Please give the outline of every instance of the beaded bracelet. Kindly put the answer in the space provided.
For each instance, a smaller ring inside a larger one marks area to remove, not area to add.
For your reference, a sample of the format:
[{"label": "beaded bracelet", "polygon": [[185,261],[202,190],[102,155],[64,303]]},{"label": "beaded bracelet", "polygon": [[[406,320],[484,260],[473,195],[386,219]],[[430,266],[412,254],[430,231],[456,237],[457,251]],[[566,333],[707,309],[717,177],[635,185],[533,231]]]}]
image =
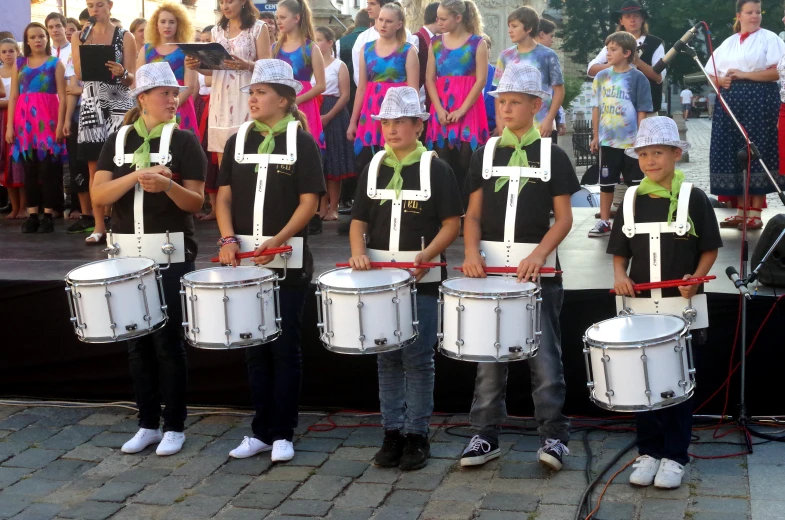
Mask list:
[{"label": "beaded bracelet", "polygon": [[240,245],[242,241],[238,238],[234,236],[229,236],[227,237],[223,237],[218,240],[217,244],[219,247],[223,247],[224,245],[231,244],[236,244]]}]

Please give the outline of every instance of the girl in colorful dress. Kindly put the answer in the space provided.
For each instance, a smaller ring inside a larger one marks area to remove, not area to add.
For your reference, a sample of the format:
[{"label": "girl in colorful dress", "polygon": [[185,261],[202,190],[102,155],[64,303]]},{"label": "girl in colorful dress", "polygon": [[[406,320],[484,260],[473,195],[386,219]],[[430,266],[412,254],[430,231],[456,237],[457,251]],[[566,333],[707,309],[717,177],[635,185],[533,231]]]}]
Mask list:
[{"label": "girl in colorful dress", "polygon": [[317,27],[316,32],[316,43],[323,55],[325,64],[325,88],[321,110],[321,121],[323,125],[326,146],[329,151],[324,158],[324,168],[327,190],[320,203],[320,217],[324,220],[333,221],[338,219],[338,207],[343,179],[354,177],[354,157],[351,145],[346,138],[349,122],[349,115],[346,107],[350,95],[349,84],[350,80],[347,66],[340,60],[335,57],[335,34],[329,27]]},{"label": "girl in colorful dress", "polygon": [[442,33],[432,39],[429,55],[425,83],[431,102],[430,113],[432,122],[428,125],[425,143],[427,148],[437,151],[438,155],[449,163],[455,173],[459,186],[463,186],[472,152],[480,145],[484,145],[489,136],[488,122],[484,103],[478,102],[486,83],[488,68],[488,48],[482,37],[482,18],[473,0],[443,0],[437,11],[437,22]]},{"label": "girl in colorful dress", "polygon": [[200,61],[187,56],[185,63],[188,68],[196,70],[206,76],[212,76],[212,88],[208,124],[208,151],[216,153],[220,165],[227,139],[238,132],[240,125],[249,120],[248,97],[241,89],[249,84],[256,59],[270,58],[270,45],[269,34],[264,23],[258,20],[259,12],[251,0],[219,0],[218,4],[222,17],[212,31],[212,41],[221,44],[234,59],[223,62],[228,70],[199,70]]},{"label": "girl in colorful dress", "polygon": [[[89,186],[92,186],[102,148],[109,135],[118,130],[122,125],[125,114],[133,107],[133,102],[129,96],[129,88],[134,84],[136,45],[133,35],[110,21],[111,12],[114,2],[110,0],[89,1],[87,9],[89,16],[97,18],[92,26],[85,44],[112,45],[115,59],[106,63],[106,67],[112,75],[112,79],[108,81],[85,81],[82,88],[78,135],[78,158],[88,162]],[[105,208],[93,204],[94,230],[85,240],[86,245],[98,245],[105,242],[106,226],[104,219]],[[80,33],[75,33],[71,39],[75,77],[74,81],[83,81],[80,48],[82,44],[80,37],[87,29],[87,25]]]},{"label": "girl in colorful dress", "polygon": [[196,116],[192,95],[196,92],[198,83],[196,71],[185,68],[185,54],[178,46],[169,44],[180,43],[189,43],[193,41],[194,30],[187,13],[181,5],[167,2],[160,5],[153,14],[146,27],[145,36],[147,42],[138,53],[136,68],[148,63],[161,62],[167,62],[171,67],[179,84],[186,87],[180,94],[177,118],[179,129],[193,131],[200,138],[198,126],[199,122]]},{"label": "girl in colorful dress", "polygon": [[[23,163],[25,175],[25,194],[28,206],[28,218],[22,225],[22,233],[44,232],[54,232],[53,212],[62,199],[59,176],[62,166],[61,160],[67,156],[63,135],[63,125],[65,117],[66,99],[65,67],[57,57],[51,56],[51,47],[48,33],[42,24],[35,22],[28,25],[23,33],[24,57],[18,59],[12,80],[8,111],[9,115],[6,127],[6,143],[12,146],[12,160]],[[38,213],[42,204],[45,212],[43,220],[39,222]]]},{"label": "girl in colorful dress", "polygon": [[27,218],[26,204],[24,190],[24,171],[22,165],[11,161],[10,156],[11,147],[7,145],[5,135],[8,119],[8,110],[15,67],[18,55],[18,47],[16,41],[10,37],[0,41],[0,77],[4,87],[5,97],[0,100],[0,184],[7,189],[12,207],[12,212],[5,217],[9,219],[20,219]]},{"label": "girl in colorful dress", "polygon": [[378,114],[386,92],[392,87],[408,86],[419,89],[419,62],[416,48],[406,41],[405,16],[400,4],[390,3],[383,6],[375,22],[375,28],[380,36],[378,40],[366,43],[360,55],[359,74],[360,81],[358,85],[350,123],[347,133],[347,139],[354,142],[355,162],[355,171],[362,171],[370,162],[374,154],[383,148],[384,142],[380,123],[370,117]]},{"label": "girl in colorful dress", "polygon": [[[279,29],[279,37],[272,51],[273,58],[280,59],[290,64],[294,72],[294,78],[302,83],[303,88],[298,95],[296,101],[299,110],[305,114],[311,133],[317,141],[320,149],[324,151],[325,141],[319,105],[321,100],[320,95],[325,91],[325,66],[322,54],[314,42],[315,38],[311,11],[307,0],[283,0],[277,4],[276,17]],[[315,81],[311,84],[312,76]]]},{"label": "girl in colorful dress", "polygon": [[[774,33],[760,27],[762,18],[760,0],[737,0],[734,33],[717,48],[705,67],[711,78],[720,89],[722,98],[748,132],[750,140],[757,145],[762,159],[772,173],[780,171],[777,137],[778,114],[780,103],[780,90],[777,84],[778,74],[776,67],[785,52],[785,43]],[[759,161],[752,161],[749,182],[749,200],[743,201],[744,186],[747,166],[737,162],[737,153],[745,144],[744,138],[725,110],[719,109],[713,113],[710,149],[710,190],[713,195],[738,197],[737,214],[720,221],[720,227],[741,229],[746,211],[747,229],[759,229],[763,227],[761,213],[766,194],[775,191]],[[785,176],[775,176],[781,187],[785,188]]]},{"label": "girl in colorful dress", "polygon": [[[195,217],[201,220],[215,220],[215,206],[217,190],[218,162],[218,154],[208,151],[209,107],[212,89],[212,77],[197,73],[199,90],[193,97],[194,106],[199,127],[199,134],[202,146],[207,156],[208,161],[205,188],[205,192],[209,198],[209,213],[198,213]],[[212,30],[214,26],[210,25],[204,28],[199,36],[202,43],[212,42]]]}]

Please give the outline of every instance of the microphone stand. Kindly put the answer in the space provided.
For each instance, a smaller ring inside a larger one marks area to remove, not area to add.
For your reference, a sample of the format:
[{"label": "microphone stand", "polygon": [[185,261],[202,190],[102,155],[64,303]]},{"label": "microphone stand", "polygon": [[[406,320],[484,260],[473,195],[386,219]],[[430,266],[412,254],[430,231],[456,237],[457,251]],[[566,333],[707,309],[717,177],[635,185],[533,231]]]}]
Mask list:
[{"label": "microphone stand", "polygon": [[[763,160],[757,147],[749,138],[745,130],[721,95],[718,87],[711,78],[692,47],[679,40],[674,46],[679,52],[690,56],[702,72],[717,95],[717,100],[729,116],[745,139],[752,157],[748,157],[747,150],[743,148],[738,155],[738,160],[749,165],[746,169],[747,178],[751,176],[751,163],[756,160],[760,163],[779,196],[780,200],[785,204],[785,197],[775,178]],[[741,297],[741,328],[740,393],[739,413],[737,420],[738,425],[745,433],[745,440],[749,454],[753,452],[750,435],[746,434],[749,419],[746,402],[746,368],[747,332],[746,328],[747,316],[747,298]],[[757,278],[757,272],[785,234],[784,230],[748,280],[747,275],[749,256],[747,234],[747,219],[744,217],[742,224],[743,230],[742,257],[740,279],[746,284]],[[743,198],[745,207],[749,196],[748,182],[744,182]]]}]

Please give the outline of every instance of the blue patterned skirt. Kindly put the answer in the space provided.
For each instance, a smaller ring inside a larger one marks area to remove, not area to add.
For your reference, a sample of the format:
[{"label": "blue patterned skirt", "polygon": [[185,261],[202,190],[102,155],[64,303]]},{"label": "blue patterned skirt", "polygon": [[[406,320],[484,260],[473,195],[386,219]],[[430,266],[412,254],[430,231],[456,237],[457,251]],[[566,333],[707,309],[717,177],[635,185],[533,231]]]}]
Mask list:
[{"label": "blue patterned skirt", "polygon": [[[733,82],[730,89],[721,89],[721,93],[725,101],[747,132],[751,141],[756,145],[764,162],[783,188],[785,188],[785,177],[778,176],[779,167],[777,126],[780,100],[778,84],[774,82],[757,82],[740,80]],[[713,114],[710,153],[710,192],[716,195],[743,196],[745,175],[747,164],[740,164],[736,155],[745,145],[744,138],[728,115],[722,108],[718,101]],[[749,195],[762,195],[776,191],[758,160],[751,163],[751,174],[749,186]]]},{"label": "blue patterned skirt", "polygon": [[[353,145],[346,137],[349,124],[349,114],[345,106],[323,129],[325,138],[326,152],[324,156],[324,173],[327,180],[338,181],[356,176],[354,169],[355,163]],[[324,95],[321,107],[321,115],[327,114],[334,107],[338,100],[336,96]]]}]

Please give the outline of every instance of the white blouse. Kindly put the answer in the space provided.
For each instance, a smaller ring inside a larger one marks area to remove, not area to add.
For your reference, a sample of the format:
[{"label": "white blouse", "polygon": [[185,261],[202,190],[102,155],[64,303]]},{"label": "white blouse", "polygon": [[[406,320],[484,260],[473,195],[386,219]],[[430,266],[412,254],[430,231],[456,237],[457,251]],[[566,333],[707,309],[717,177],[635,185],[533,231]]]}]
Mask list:
[{"label": "white blouse", "polygon": [[4,97],[0,98],[0,100],[6,100],[10,99],[11,89],[12,78],[10,77],[8,78],[0,78],[1,79],[4,86],[5,93]]},{"label": "white blouse", "polygon": [[747,37],[743,43],[740,42],[740,34],[737,33],[726,39],[719,47],[715,49],[714,54],[705,65],[706,70],[711,76],[724,77],[730,69],[737,69],[743,72],[752,72],[765,70],[776,66],[785,53],[785,43],[774,33],[765,29],[760,29]]},{"label": "white blouse", "polygon": [[[329,66],[325,67],[325,90],[322,95],[338,97],[340,96],[339,80],[339,73],[342,67],[346,67],[344,63],[339,59],[336,58]],[[313,76],[310,84],[315,85],[315,79]]]},{"label": "white blouse", "polygon": [[199,94],[200,96],[204,96],[211,95],[211,87],[206,85],[205,76],[198,72]]}]

